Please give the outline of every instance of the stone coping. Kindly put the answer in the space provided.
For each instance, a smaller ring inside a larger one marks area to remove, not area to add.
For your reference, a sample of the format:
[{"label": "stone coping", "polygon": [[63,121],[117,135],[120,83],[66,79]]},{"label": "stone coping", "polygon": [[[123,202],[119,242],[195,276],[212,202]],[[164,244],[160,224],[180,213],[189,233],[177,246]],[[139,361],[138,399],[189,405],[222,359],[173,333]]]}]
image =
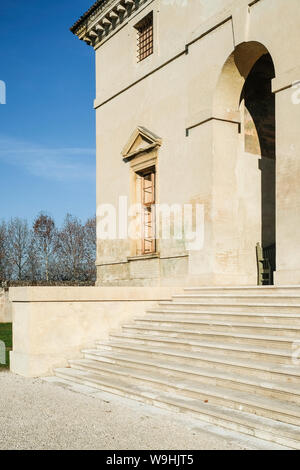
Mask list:
[{"label": "stone coping", "polygon": [[170,300],[173,294],[183,293],[184,287],[14,287],[9,289],[9,299],[13,302],[93,302],[126,301],[151,301]]}]

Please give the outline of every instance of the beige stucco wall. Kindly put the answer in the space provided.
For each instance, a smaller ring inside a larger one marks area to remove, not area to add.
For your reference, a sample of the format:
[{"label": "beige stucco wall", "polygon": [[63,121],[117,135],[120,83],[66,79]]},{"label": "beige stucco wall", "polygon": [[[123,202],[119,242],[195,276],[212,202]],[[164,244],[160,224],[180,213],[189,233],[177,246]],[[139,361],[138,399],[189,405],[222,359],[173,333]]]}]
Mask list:
[{"label": "beige stucco wall", "polygon": [[[300,139],[298,128],[300,117],[300,105],[292,104],[293,82],[300,79],[300,45],[299,36],[300,2],[296,0],[260,0],[256,2],[243,0],[189,0],[186,5],[155,0],[148,2],[128,23],[96,50],[96,98],[95,102],[97,125],[97,204],[110,203],[117,207],[119,195],[130,197],[130,165],[123,162],[121,154],[122,149],[137,126],[144,126],[162,139],[158,160],[159,184],[157,198],[158,203],[199,203],[205,206],[205,240],[203,249],[187,253],[180,242],[158,242],[159,259],[134,261],[134,268],[128,258],[132,255],[130,240],[98,241],[98,284],[116,285],[233,284],[257,284],[255,245],[260,239],[260,194],[258,164],[260,157],[250,159],[242,147],[237,124],[209,119],[218,117],[235,121],[241,119],[238,106],[228,107],[232,96],[238,97],[246,80],[241,67],[237,75],[219,87],[225,62],[242,43],[250,46],[241,49],[240,66],[252,62],[250,42],[260,43],[270,54],[275,65],[276,77],[272,82],[276,99],[277,165],[276,173],[277,187],[277,264],[276,283],[281,284],[300,284],[300,257],[298,245],[300,230],[299,190],[300,164]],[[152,9],[154,13],[155,47],[154,54],[141,63],[136,63],[136,32],[133,26]],[[136,275],[137,262],[140,266]]]},{"label": "beige stucco wall", "polygon": [[119,328],[122,323],[127,322],[137,315],[143,314],[147,309],[155,305],[160,300],[167,300],[175,293],[179,293],[181,289],[167,288],[101,288],[91,287],[73,288],[55,287],[50,288],[38,287],[10,288],[10,297],[13,307],[13,350],[10,357],[11,372],[28,377],[34,377],[52,375],[54,367],[67,367],[68,360],[82,357],[81,349],[95,346],[95,340],[107,339],[110,331]]},{"label": "beige stucco wall", "polygon": [[9,300],[9,293],[3,289],[0,289],[0,323],[11,323],[12,321],[12,305],[10,301]]}]

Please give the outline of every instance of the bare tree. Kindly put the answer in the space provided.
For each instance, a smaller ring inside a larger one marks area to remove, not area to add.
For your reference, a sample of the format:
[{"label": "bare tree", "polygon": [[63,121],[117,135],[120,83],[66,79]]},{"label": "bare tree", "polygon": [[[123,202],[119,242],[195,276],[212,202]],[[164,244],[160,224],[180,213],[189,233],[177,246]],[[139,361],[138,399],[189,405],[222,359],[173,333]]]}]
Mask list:
[{"label": "bare tree", "polygon": [[40,213],[40,214],[36,219],[34,223],[33,228],[41,255],[43,260],[45,277],[45,281],[49,281],[49,264],[51,255],[54,253],[55,249],[56,237],[56,233],[55,222],[51,217],[44,213]]},{"label": "bare tree", "polygon": [[18,280],[35,281],[43,280],[70,281],[95,281],[96,277],[95,259],[96,255],[96,221],[95,217],[88,219],[84,225],[79,219],[68,214],[65,219],[61,230],[56,229],[54,220],[45,213],[40,213],[35,220],[32,231],[29,229],[27,221],[19,218],[11,219],[9,223],[0,222],[0,281]]},{"label": "bare tree", "polygon": [[29,232],[28,225],[27,221],[19,218],[15,218],[10,220],[7,227],[7,258],[12,267],[13,271],[12,275],[18,280],[22,280],[24,277],[24,272],[28,257],[29,237]]},{"label": "bare tree", "polygon": [[93,218],[89,218],[86,223],[84,227],[85,239],[85,270],[86,280],[92,281],[96,281],[96,268],[95,264],[96,260],[96,217],[94,216]]},{"label": "bare tree", "polygon": [[41,267],[42,263],[42,259],[39,247],[38,241],[33,230],[31,229],[29,239],[28,254],[26,270],[26,279],[33,281],[37,281],[42,278]]},{"label": "bare tree", "polygon": [[7,276],[8,261],[7,258],[7,233],[6,226],[5,222],[1,222],[0,227],[0,280],[2,281],[6,280]]},{"label": "bare tree", "polygon": [[60,264],[61,277],[65,280],[82,280],[85,257],[85,236],[84,229],[79,219],[68,214],[66,215],[62,229],[58,233],[57,251]]}]

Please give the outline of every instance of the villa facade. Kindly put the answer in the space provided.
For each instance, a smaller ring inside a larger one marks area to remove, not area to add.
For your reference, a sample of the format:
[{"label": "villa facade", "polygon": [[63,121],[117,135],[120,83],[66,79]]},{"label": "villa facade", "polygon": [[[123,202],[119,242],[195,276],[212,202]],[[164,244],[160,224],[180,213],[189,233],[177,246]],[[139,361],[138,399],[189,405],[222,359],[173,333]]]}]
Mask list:
[{"label": "villa facade", "polygon": [[28,377],[47,377],[48,381],[75,390],[83,386],[197,417],[204,422],[293,449],[300,449],[300,183],[300,81],[299,0],[98,0],[71,29],[77,36],[95,49],[96,62],[97,182],[97,287],[26,287],[9,289],[13,321],[13,350],[10,354],[10,371]]},{"label": "villa facade", "polygon": [[[70,30],[95,50],[96,71],[97,174],[98,249],[97,254],[98,286],[254,285],[273,282],[277,285],[300,285],[300,132],[300,55],[299,30],[300,0],[99,0]],[[140,225],[136,229],[137,236],[130,235],[123,217],[133,218],[136,205],[141,206]],[[115,209],[116,223],[104,234],[106,211],[111,217]],[[171,236],[162,236],[165,219],[170,222]],[[192,244],[187,230],[195,235],[197,243]],[[185,208],[193,221],[185,224]],[[164,220],[161,216],[160,207],[164,208]],[[265,272],[259,272],[260,261]]]}]

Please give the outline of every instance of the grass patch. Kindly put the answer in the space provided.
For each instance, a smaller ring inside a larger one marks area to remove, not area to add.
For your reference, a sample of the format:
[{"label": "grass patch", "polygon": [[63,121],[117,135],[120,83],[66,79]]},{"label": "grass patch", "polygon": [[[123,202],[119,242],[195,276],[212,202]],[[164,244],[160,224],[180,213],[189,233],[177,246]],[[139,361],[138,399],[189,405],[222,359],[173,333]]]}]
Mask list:
[{"label": "grass patch", "polygon": [[[9,368],[9,353],[12,349],[12,325],[11,323],[8,323],[4,324],[0,324],[0,341],[3,341],[6,347],[6,364],[0,364],[0,370],[5,368]],[[1,357],[1,351],[0,353],[0,359]]]}]

